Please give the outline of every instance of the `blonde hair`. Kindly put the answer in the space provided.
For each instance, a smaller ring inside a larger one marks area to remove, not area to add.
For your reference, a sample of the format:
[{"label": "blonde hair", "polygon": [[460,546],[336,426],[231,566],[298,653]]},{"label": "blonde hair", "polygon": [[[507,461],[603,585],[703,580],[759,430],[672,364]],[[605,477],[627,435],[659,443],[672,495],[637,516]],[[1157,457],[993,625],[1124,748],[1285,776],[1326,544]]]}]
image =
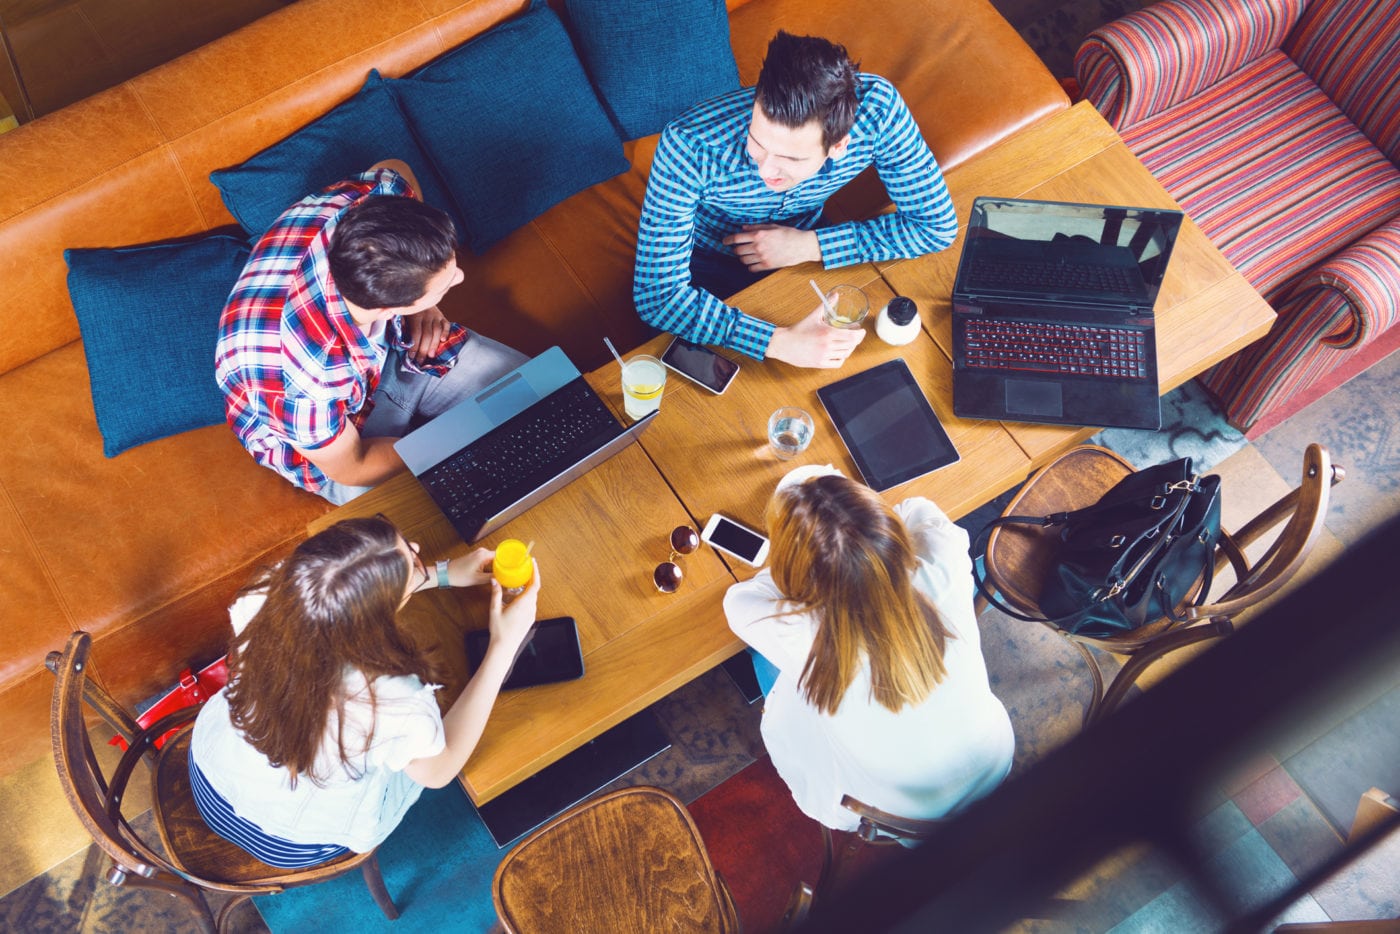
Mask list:
[{"label": "blonde hair", "polygon": [[918,561],[906,528],[890,507],[872,490],[843,476],[827,474],[778,491],[768,505],[767,526],[771,540],[770,561],[774,581],[792,611],[812,614],[818,622],[814,642],[798,683],[807,701],[824,713],[834,715],[864,660],[869,662],[871,700],[892,711],[924,701],[945,675],[944,648],[950,633],[933,603],[913,586],[912,577]]}]

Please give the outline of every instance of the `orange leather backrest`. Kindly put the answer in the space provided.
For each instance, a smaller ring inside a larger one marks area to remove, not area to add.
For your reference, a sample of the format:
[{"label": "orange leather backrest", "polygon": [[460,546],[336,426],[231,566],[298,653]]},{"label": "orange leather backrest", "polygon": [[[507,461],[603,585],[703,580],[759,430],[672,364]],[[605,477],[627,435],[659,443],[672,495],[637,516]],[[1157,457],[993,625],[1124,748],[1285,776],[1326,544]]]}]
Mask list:
[{"label": "orange leather backrest", "polygon": [[239,163],[355,94],[370,67],[395,77],[525,9],[529,0],[425,0],[388,4],[374,0],[300,0],[229,35],[129,81],[0,136],[0,298],[6,338],[0,345],[0,374],[79,338],[77,323],[68,298],[63,248],[111,247],[179,237],[233,222],[207,176],[214,169]]}]

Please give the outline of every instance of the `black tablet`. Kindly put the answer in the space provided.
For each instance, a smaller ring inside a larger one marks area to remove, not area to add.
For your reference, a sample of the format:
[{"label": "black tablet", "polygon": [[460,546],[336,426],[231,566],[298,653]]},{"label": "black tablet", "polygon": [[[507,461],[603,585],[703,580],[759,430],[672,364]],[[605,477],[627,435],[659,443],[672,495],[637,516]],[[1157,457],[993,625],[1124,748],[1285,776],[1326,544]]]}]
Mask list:
[{"label": "black tablet", "polygon": [[904,360],[895,359],[819,389],[817,395],[868,486],[881,492],[955,462],[961,458]]},{"label": "black tablet", "polygon": [[[538,621],[523,644],[502,686],[504,690],[577,679],[584,675],[584,666],[579,638],[575,621],[571,616]],[[489,642],[489,630],[473,630],[466,633],[466,648],[472,671],[477,670],[485,656]]]}]

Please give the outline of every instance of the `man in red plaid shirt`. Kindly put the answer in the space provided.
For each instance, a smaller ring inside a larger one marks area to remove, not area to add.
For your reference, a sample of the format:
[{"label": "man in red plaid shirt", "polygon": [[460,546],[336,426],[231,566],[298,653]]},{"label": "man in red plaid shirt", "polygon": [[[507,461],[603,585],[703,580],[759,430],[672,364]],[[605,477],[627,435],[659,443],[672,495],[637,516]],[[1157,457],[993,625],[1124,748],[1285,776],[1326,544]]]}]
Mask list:
[{"label": "man in red plaid shirt", "polygon": [[523,363],[524,355],[447,320],[436,303],[464,277],[455,260],[455,229],[447,214],[417,200],[415,178],[404,163],[390,160],[302,200],[285,212],[257,242],[221,316],[215,375],[225,395],[227,421],[255,459],[293,482],[339,505],[404,468],[392,445],[397,438]]}]

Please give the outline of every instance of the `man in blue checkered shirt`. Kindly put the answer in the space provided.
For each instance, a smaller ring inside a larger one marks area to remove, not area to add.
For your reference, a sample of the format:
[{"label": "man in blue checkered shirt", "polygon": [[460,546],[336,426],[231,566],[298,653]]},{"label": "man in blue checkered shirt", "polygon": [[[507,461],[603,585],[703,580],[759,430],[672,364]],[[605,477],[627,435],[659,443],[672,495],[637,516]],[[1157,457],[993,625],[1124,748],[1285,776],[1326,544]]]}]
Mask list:
[{"label": "man in blue checkered shirt", "polygon": [[[844,48],[820,38],[794,36],[780,31],[771,42],[756,87],[737,90],[694,107],[665,127],[654,158],[640,222],[633,297],[644,321],[698,343],[726,346],[760,359],[768,357],[799,366],[839,367],[863,337],[865,331],[831,328],[822,321],[820,306],[792,327],[779,327],[721,301],[774,269],[815,260],[830,268],[876,260],[913,257],[949,247],[957,231],[957,218],[940,170],[902,98],[888,80],[856,71]],[[873,163],[897,210],[866,221],[822,226],[821,209],[828,197]]]}]

